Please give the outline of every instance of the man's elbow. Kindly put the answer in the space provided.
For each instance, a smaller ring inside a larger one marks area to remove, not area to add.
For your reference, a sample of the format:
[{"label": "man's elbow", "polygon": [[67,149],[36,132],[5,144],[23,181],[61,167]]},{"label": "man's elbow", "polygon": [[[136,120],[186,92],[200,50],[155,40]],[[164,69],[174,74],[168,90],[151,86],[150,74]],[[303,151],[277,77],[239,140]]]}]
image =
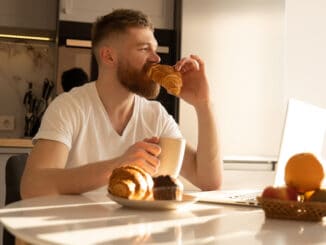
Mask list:
[{"label": "man's elbow", "polygon": [[217,178],[217,179],[212,180],[208,182],[204,183],[200,186],[200,189],[203,191],[207,191],[220,190],[222,185],[222,180],[221,178]]},{"label": "man's elbow", "polygon": [[22,199],[28,199],[33,197],[33,194],[31,193],[27,190],[25,189],[27,188],[22,188],[21,186],[20,191],[21,200]]},{"label": "man's elbow", "polygon": [[21,199],[26,199],[34,197],[39,196],[35,191],[36,189],[33,185],[33,178],[31,178],[25,175],[23,175],[21,179],[20,188],[20,193]]},{"label": "man's elbow", "polygon": [[212,183],[212,184],[207,186],[205,189],[205,191],[220,190],[221,188],[221,183],[219,182],[215,182],[217,183]]},{"label": "man's elbow", "polygon": [[32,197],[33,196],[30,190],[29,186],[26,182],[25,178],[23,178],[21,179],[20,188],[20,195],[22,199],[27,199]]}]

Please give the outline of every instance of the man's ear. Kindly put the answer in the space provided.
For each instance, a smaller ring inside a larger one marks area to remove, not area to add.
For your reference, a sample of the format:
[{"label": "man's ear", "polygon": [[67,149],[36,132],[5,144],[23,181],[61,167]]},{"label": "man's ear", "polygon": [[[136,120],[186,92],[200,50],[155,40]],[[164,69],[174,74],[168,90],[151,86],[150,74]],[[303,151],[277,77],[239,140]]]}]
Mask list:
[{"label": "man's ear", "polygon": [[112,48],[105,46],[107,47],[103,46],[105,47],[101,47],[99,51],[100,61],[101,59],[102,63],[107,64],[111,64],[115,62],[115,57],[114,52]]}]

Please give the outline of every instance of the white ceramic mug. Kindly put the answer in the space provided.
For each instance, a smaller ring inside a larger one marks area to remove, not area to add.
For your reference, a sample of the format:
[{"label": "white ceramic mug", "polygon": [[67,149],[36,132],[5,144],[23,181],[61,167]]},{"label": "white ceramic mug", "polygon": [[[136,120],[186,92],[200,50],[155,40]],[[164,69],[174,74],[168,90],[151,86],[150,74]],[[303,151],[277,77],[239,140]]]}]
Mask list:
[{"label": "white ceramic mug", "polygon": [[156,176],[161,175],[169,175],[175,178],[177,178],[178,177],[181,170],[185,149],[186,143],[185,139],[181,138],[160,137],[159,141],[159,145],[161,148],[161,152],[159,156],[160,164],[158,171],[156,175]]}]

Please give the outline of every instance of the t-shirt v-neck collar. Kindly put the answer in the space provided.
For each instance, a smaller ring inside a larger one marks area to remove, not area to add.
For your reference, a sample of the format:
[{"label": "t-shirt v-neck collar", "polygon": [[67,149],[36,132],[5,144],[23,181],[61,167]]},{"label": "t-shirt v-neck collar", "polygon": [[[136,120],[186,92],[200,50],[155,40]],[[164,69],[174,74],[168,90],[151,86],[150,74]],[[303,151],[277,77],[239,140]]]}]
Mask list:
[{"label": "t-shirt v-neck collar", "polygon": [[100,106],[98,107],[105,113],[108,126],[109,127],[110,127],[116,136],[116,137],[120,138],[124,138],[129,132],[132,128],[132,126],[136,123],[134,123],[138,114],[139,106],[139,99],[137,95],[134,96],[134,101],[132,114],[130,118],[121,135],[113,128],[111,120],[100,98],[96,87],[94,83],[94,91],[97,102]]}]

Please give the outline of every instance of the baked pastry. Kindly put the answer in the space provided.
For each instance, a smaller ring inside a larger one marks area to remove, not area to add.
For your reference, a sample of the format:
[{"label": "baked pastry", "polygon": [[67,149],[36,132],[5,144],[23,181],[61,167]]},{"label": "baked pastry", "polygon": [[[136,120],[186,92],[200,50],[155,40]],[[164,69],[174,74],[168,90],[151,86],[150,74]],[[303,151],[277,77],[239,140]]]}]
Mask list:
[{"label": "baked pastry", "polygon": [[156,82],[162,86],[167,90],[167,92],[173,95],[178,96],[180,93],[182,85],[182,82],[181,73],[175,70],[173,66],[159,64],[155,64],[151,66],[151,67],[148,71],[147,75],[155,82]]},{"label": "baked pastry", "polygon": [[182,200],[183,192],[183,186],[181,182],[179,180],[172,177],[168,175],[161,175],[153,178],[154,183],[153,190],[153,194],[154,200]]},{"label": "baked pastry", "polygon": [[128,165],[114,169],[109,179],[108,190],[111,194],[120,197],[135,200],[146,200],[152,198],[153,179],[147,172],[140,168],[136,166],[132,165]]}]

